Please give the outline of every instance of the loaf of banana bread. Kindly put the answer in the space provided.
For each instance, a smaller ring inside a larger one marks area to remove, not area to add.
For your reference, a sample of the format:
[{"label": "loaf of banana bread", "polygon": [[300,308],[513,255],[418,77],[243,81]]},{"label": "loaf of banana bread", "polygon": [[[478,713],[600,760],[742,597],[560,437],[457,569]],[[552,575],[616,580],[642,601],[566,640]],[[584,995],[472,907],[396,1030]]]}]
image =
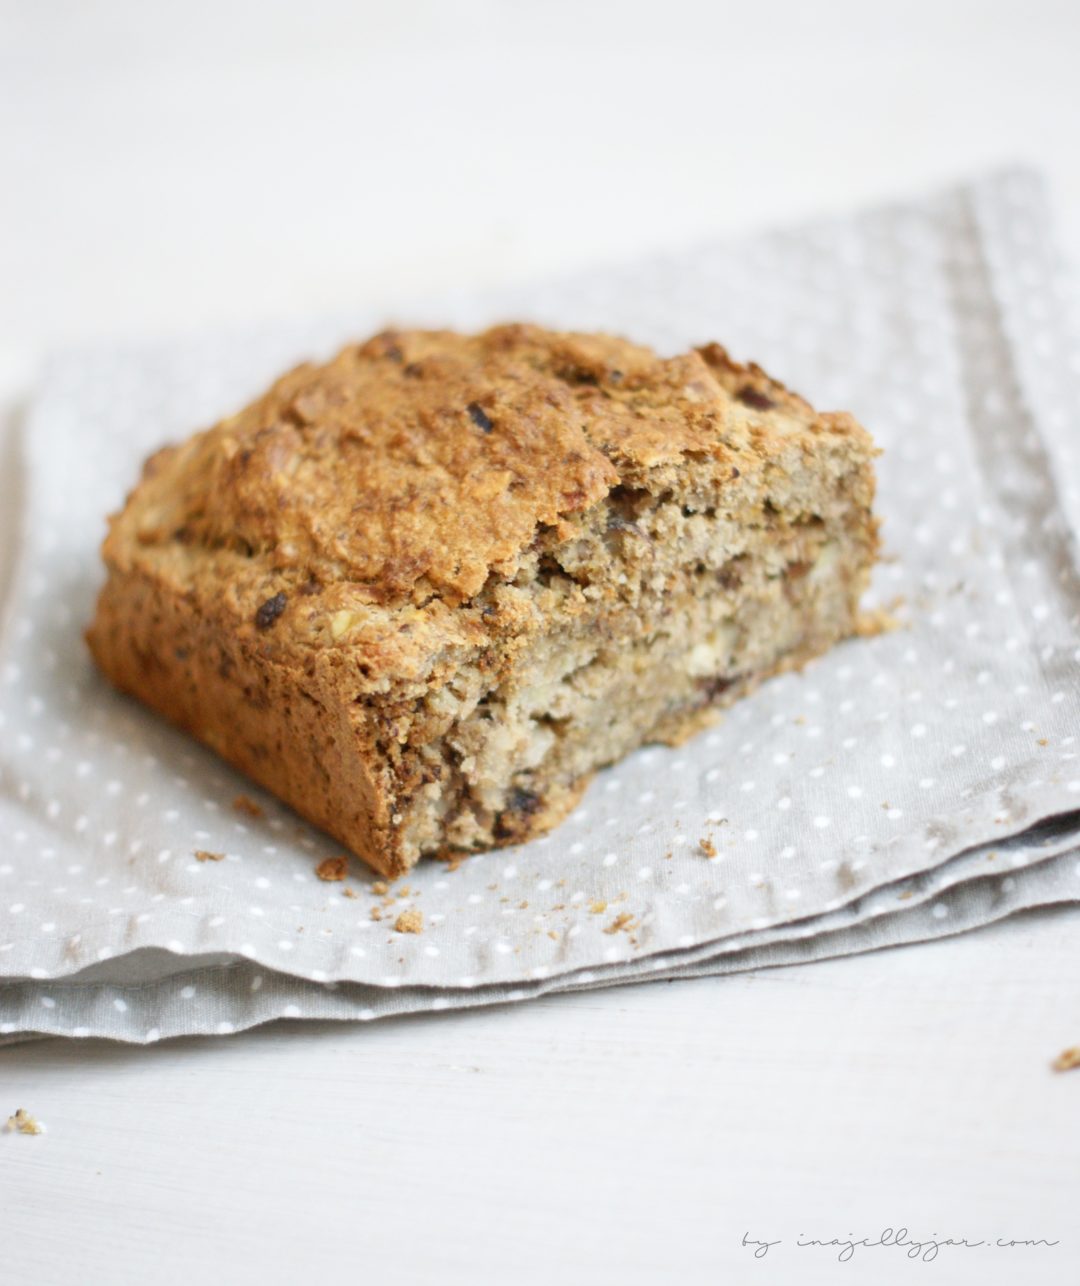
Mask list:
[{"label": "loaf of banana bread", "polygon": [[201,740],[385,875],[396,877],[426,853],[516,843],[555,824],[577,800],[592,773],[646,742],[677,743],[766,676],[802,663],[851,633],[877,547],[871,438],[848,414],[820,414],[756,367],[737,364],[716,344],[670,358],[608,335],[555,333],[530,325],[503,325],[473,336],[431,331],[386,332],[326,363],[293,369],[241,413],[152,456],[103,544],[108,576],[87,638],[110,680]]}]

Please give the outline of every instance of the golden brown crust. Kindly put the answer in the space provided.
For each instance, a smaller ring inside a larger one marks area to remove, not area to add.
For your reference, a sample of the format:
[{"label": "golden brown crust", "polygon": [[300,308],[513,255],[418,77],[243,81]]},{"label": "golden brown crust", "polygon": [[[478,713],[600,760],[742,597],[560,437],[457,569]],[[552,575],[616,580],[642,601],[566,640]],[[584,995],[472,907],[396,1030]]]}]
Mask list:
[{"label": "golden brown crust", "polygon": [[552,333],[533,326],[507,324],[474,336],[418,331],[389,332],[348,348],[324,366],[299,366],[243,411],[184,443],[155,453],[122,513],[114,519],[103,551],[110,570],[147,570],[233,619],[234,627],[271,640],[282,617],[298,642],[363,649],[369,672],[402,673],[444,646],[474,645],[486,631],[454,608],[476,596],[491,576],[509,581],[537,533],[592,505],[620,483],[633,485],[645,472],[693,458],[714,460],[719,478],[759,466],[795,435],[863,434],[850,416],[821,415],[755,367],[735,364],[717,344],[669,359],[610,336]]}]

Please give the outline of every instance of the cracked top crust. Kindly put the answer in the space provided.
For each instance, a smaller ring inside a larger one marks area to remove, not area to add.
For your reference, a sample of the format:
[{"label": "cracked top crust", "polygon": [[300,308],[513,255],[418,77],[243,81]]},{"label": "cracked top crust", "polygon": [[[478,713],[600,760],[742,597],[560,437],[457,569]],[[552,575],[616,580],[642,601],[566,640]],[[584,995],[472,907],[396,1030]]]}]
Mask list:
[{"label": "cracked top crust", "polygon": [[443,331],[392,331],[345,349],[325,365],[298,366],[239,414],[151,457],[123,512],[113,519],[103,553],[112,571],[146,570],[238,617],[255,636],[276,634],[278,618],[298,602],[318,603],[328,619],[344,608],[376,653],[384,633],[400,634],[402,614],[412,621],[414,651],[428,650],[439,639],[464,642],[477,631],[454,610],[477,595],[492,576],[510,581],[539,529],[563,530],[571,516],[599,502],[618,484],[637,485],[653,469],[678,468],[683,460],[714,461],[723,478],[765,459],[794,433],[866,436],[846,414],[820,415],[757,368],[733,363],[717,344],[669,358],[611,336],[558,333],[515,323],[470,336]]}]

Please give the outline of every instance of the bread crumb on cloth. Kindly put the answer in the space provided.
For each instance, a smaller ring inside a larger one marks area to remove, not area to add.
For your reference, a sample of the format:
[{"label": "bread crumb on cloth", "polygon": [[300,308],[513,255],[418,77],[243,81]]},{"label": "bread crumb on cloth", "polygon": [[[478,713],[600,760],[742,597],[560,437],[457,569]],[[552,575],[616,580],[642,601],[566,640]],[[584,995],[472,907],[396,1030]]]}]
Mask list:
[{"label": "bread crumb on cloth", "polygon": [[394,930],[399,933],[406,934],[419,934],[423,932],[423,913],[414,908],[401,912],[394,923]]},{"label": "bread crumb on cloth", "polygon": [[246,794],[239,794],[233,799],[232,804],[233,810],[253,818],[260,818],[264,816],[264,810],[256,801]]}]

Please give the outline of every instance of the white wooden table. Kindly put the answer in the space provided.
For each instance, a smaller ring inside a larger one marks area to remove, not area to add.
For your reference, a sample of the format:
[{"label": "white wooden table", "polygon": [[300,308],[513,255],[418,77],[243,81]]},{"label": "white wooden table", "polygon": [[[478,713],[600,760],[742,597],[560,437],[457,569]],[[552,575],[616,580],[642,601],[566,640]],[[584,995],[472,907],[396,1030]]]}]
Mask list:
[{"label": "white wooden table", "polygon": [[[137,1049],[46,1041],[0,1051],[0,1115],[24,1105],[48,1124],[41,1138],[0,1135],[0,1284],[410,1282],[843,1282],[1058,1283],[1080,1279],[1080,1073],[1053,1075],[1048,1060],[1080,1038],[1080,910],[1033,915],[956,940],[805,967],[671,985],[646,985],[498,1010],[349,1027],[282,1024],[246,1035]],[[47,348],[374,303],[387,308],[425,288],[493,283],[893,195],[1001,160],[1028,159],[1047,168],[1066,244],[1080,257],[1080,169],[1074,152],[1080,12],[1070,3],[653,5],[373,4],[29,4],[0,0],[0,390],[16,402]],[[915,1237],[1059,1239],[1058,1247],[944,1247],[933,1264],[906,1260],[895,1247],[860,1248],[850,1263],[798,1239],[867,1236],[905,1225]],[[742,1236],[781,1242],[755,1261]]]}]

